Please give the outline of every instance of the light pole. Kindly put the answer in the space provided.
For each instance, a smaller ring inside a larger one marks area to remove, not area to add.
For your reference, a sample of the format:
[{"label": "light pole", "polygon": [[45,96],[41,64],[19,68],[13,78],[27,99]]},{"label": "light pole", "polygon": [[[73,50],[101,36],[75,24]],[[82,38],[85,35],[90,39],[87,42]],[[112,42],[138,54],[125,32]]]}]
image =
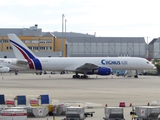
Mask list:
[{"label": "light pole", "polygon": [[[66,39],[66,25],[67,19],[65,19],[65,41]],[[67,50],[65,45],[65,56],[67,56]]]},{"label": "light pole", "polygon": [[66,38],[66,25],[67,19],[65,19],[65,40]]},{"label": "light pole", "polygon": [[151,37],[147,36],[147,58],[149,58],[149,44],[148,39]]},{"label": "light pole", "polygon": [[63,23],[64,19],[63,21],[64,17],[64,14],[62,14],[62,58],[63,56]]}]

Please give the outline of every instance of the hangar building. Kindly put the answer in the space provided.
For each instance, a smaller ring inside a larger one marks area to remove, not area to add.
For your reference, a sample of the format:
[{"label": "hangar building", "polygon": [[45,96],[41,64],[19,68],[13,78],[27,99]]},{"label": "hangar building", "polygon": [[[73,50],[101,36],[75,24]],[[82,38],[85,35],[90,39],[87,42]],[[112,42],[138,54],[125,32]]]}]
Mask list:
[{"label": "hangar building", "polygon": [[[93,35],[72,33],[68,33],[67,31],[66,35],[66,39],[68,43],[68,56],[73,57],[108,57],[106,56],[113,57],[124,56],[139,57],[146,58],[147,49],[146,48],[146,43],[144,37],[96,37]],[[61,38],[62,33],[60,32],[53,32],[53,33],[57,38]]]},{"label": "hangar building", "polygon": [[160,59],[160,37],[158,38],[154,38],[149,44],[148,48],[149,54],[149,58],[154,59]]}]

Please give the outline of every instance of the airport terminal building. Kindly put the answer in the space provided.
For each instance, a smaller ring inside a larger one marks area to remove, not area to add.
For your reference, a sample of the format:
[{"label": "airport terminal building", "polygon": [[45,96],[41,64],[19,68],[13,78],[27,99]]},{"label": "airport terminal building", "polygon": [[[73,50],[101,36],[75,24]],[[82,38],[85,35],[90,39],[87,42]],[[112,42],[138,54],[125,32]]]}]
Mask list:
[{"label": "airport terminal building", "polygon": [[[70,32],[63,33],[64,36],[63,41],[64,39],[63,45],[64,57],[113,57],[124,56],[139,57],[146,58],[147,51],[146,44],[144,37],[97,37],[94,35]],[[17,35],[37,56],[42,56],[46,57],[48,56],[57,57],[61,57],[62,55],[61,50],[62,52],[62,32],[43,32],[41,28],[38,28],[38,24],[29,28],[24,28],[20,29],[16,28],[9,29],[11,28],[1,28],[0,31],[0,57],[15,57],[12,51],[12,48],[8,39],[7,33],[13,33]]]}]

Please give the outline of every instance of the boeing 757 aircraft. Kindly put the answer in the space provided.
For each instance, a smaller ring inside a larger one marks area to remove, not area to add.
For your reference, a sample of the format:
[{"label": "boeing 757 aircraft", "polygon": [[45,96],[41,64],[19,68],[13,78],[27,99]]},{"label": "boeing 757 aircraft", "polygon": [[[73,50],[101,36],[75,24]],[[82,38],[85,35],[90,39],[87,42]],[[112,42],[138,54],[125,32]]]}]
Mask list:
[{"label": "boeing 757 aircraft", "polygon": [[[17,59],[18,60],[14,63],[13,64],[23,63],[24,64],[28,64],[28,67],[31,69],[39,70],[40,71],[44,70],[45,71],[71,71],[75,72],[75,75],[73,75],[73,78],[88,78],[87,74],[88,76],[89,74],[106,75],[110,75],[112,70],[144,70],[153,69],[155,66],[145,59],[136,57],[71,57],[61,58],[39,57],[35,56],[27,46],[14,34],[8,34],[8,36],[10,40],[10,42],[13,48],[14,53]],[[138,76],[138,72],[135,76],[137,78]],[[84,74],[80,76],[79,74]]]}]

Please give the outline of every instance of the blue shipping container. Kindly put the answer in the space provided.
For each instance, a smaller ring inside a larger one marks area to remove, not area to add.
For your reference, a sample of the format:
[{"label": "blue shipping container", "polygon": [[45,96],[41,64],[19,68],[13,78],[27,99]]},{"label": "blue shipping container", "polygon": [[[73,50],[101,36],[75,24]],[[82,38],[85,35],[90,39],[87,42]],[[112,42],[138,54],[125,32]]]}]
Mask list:
[{"label": "blue shipping container", "polygon": [[5,104],[5,98],[3,94],[0,94],[0,104]]},{"label": "blue shipping container", "polygon": [[41,95],[41,104],[49,104],[49,95]]},{"label": "blue shipping container", "polygon": [[18,105],[26,105],[26,96],[18,96],[17,95]]}]

